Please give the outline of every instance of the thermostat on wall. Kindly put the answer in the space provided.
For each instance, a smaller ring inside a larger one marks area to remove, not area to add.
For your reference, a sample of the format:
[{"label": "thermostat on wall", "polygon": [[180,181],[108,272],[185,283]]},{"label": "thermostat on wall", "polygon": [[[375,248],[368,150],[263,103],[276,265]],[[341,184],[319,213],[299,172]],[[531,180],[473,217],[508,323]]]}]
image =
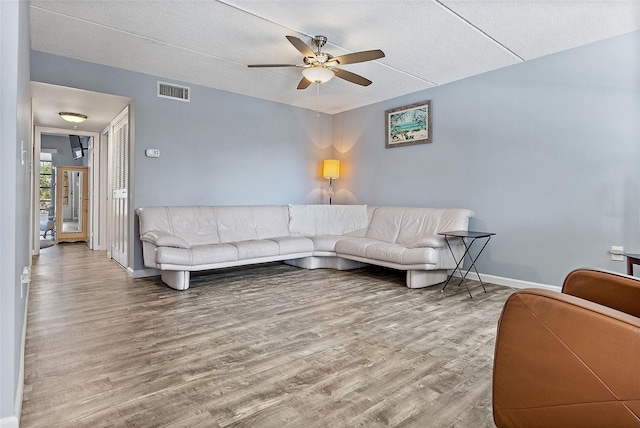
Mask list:
[{"label": "thermostat on wall", "polygon": [[156,158],[160,157],[160,150],[158,149],[146,149],[145,154],[147,157]]}]

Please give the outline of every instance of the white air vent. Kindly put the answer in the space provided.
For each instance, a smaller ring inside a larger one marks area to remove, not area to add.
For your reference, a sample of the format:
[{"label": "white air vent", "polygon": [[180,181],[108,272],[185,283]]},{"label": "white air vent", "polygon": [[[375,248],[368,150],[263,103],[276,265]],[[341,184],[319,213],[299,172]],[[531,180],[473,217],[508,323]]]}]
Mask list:
[{"label": "white air vent", "polygon": [[158,81],[158,97],[168,98],[173,99],[189,102],[190,100],[190,88],[188,87],[180,86]]}]

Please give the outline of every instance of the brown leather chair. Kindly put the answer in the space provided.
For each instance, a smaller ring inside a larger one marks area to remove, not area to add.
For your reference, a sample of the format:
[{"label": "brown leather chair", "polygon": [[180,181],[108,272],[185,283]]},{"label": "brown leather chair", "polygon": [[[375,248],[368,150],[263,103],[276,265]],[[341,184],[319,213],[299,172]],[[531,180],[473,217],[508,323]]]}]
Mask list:
[{"label": "brown leather chair", "polygon": [[565,280],[561,293],[536,289],[528,289],[515,292],[506,302],[498,325],[493,374],[493,416],[497,427],[581,427],[640,427],[640,279],[616,273],[587,269],[579,269],[570,273]]}]

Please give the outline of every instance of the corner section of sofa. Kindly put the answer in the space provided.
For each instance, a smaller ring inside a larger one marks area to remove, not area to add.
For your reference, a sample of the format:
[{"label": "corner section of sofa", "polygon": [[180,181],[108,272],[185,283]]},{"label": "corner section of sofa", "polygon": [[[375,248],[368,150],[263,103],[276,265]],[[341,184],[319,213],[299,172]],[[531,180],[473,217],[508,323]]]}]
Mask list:
[{"label": "corner section of sofa", "polygon": [[467,230],[469,219],[475,215],[472,211],[463,209],[446,209],[390,207],[304,205],[283,206],[197,207],[150,207],[136,209],[140,222],[140,238],[143,244],[145,266],[160,269],[163,281],[172,288],[182,290],[188,288],[190,272],[274,261],[280,261],[306,269],[329,268],[342,270],[355,268],[370,264],[406,271],[406,285],[410,288],[420,288],[443,282],[447,276],[447,270],[456,267],[455,258],[460,258],[464,250],[462,243],[450,242],[451,250],[439,232],[455,230]]}]

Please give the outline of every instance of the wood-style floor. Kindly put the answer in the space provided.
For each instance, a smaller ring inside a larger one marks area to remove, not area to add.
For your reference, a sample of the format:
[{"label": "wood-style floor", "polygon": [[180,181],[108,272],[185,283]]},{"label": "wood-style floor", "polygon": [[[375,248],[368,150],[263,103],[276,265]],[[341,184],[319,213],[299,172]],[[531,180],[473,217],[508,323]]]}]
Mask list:
[{"label": "wood-style floor", "polygon": [[474,299],[470,299],[464,287],[451,287],[441,294],[438,287],[414,290],[405,288],[403,272],[371,267],[353,271],[305,270],[277,263],[222,270],[193,278],[191,289],[182,292],[169,289],[157,278],[133,280],[102,252],[90,252],[84,244],[64,244],[44,249],[34,262],[29,300],[25,364],[25,385],[21,427],[357,427],[399,426],[404,427],[494,427],[491,414],[491,373],[496,325],[502,306],[512,289],[489,284],[485,295],[476,281],[471,289]]}]

